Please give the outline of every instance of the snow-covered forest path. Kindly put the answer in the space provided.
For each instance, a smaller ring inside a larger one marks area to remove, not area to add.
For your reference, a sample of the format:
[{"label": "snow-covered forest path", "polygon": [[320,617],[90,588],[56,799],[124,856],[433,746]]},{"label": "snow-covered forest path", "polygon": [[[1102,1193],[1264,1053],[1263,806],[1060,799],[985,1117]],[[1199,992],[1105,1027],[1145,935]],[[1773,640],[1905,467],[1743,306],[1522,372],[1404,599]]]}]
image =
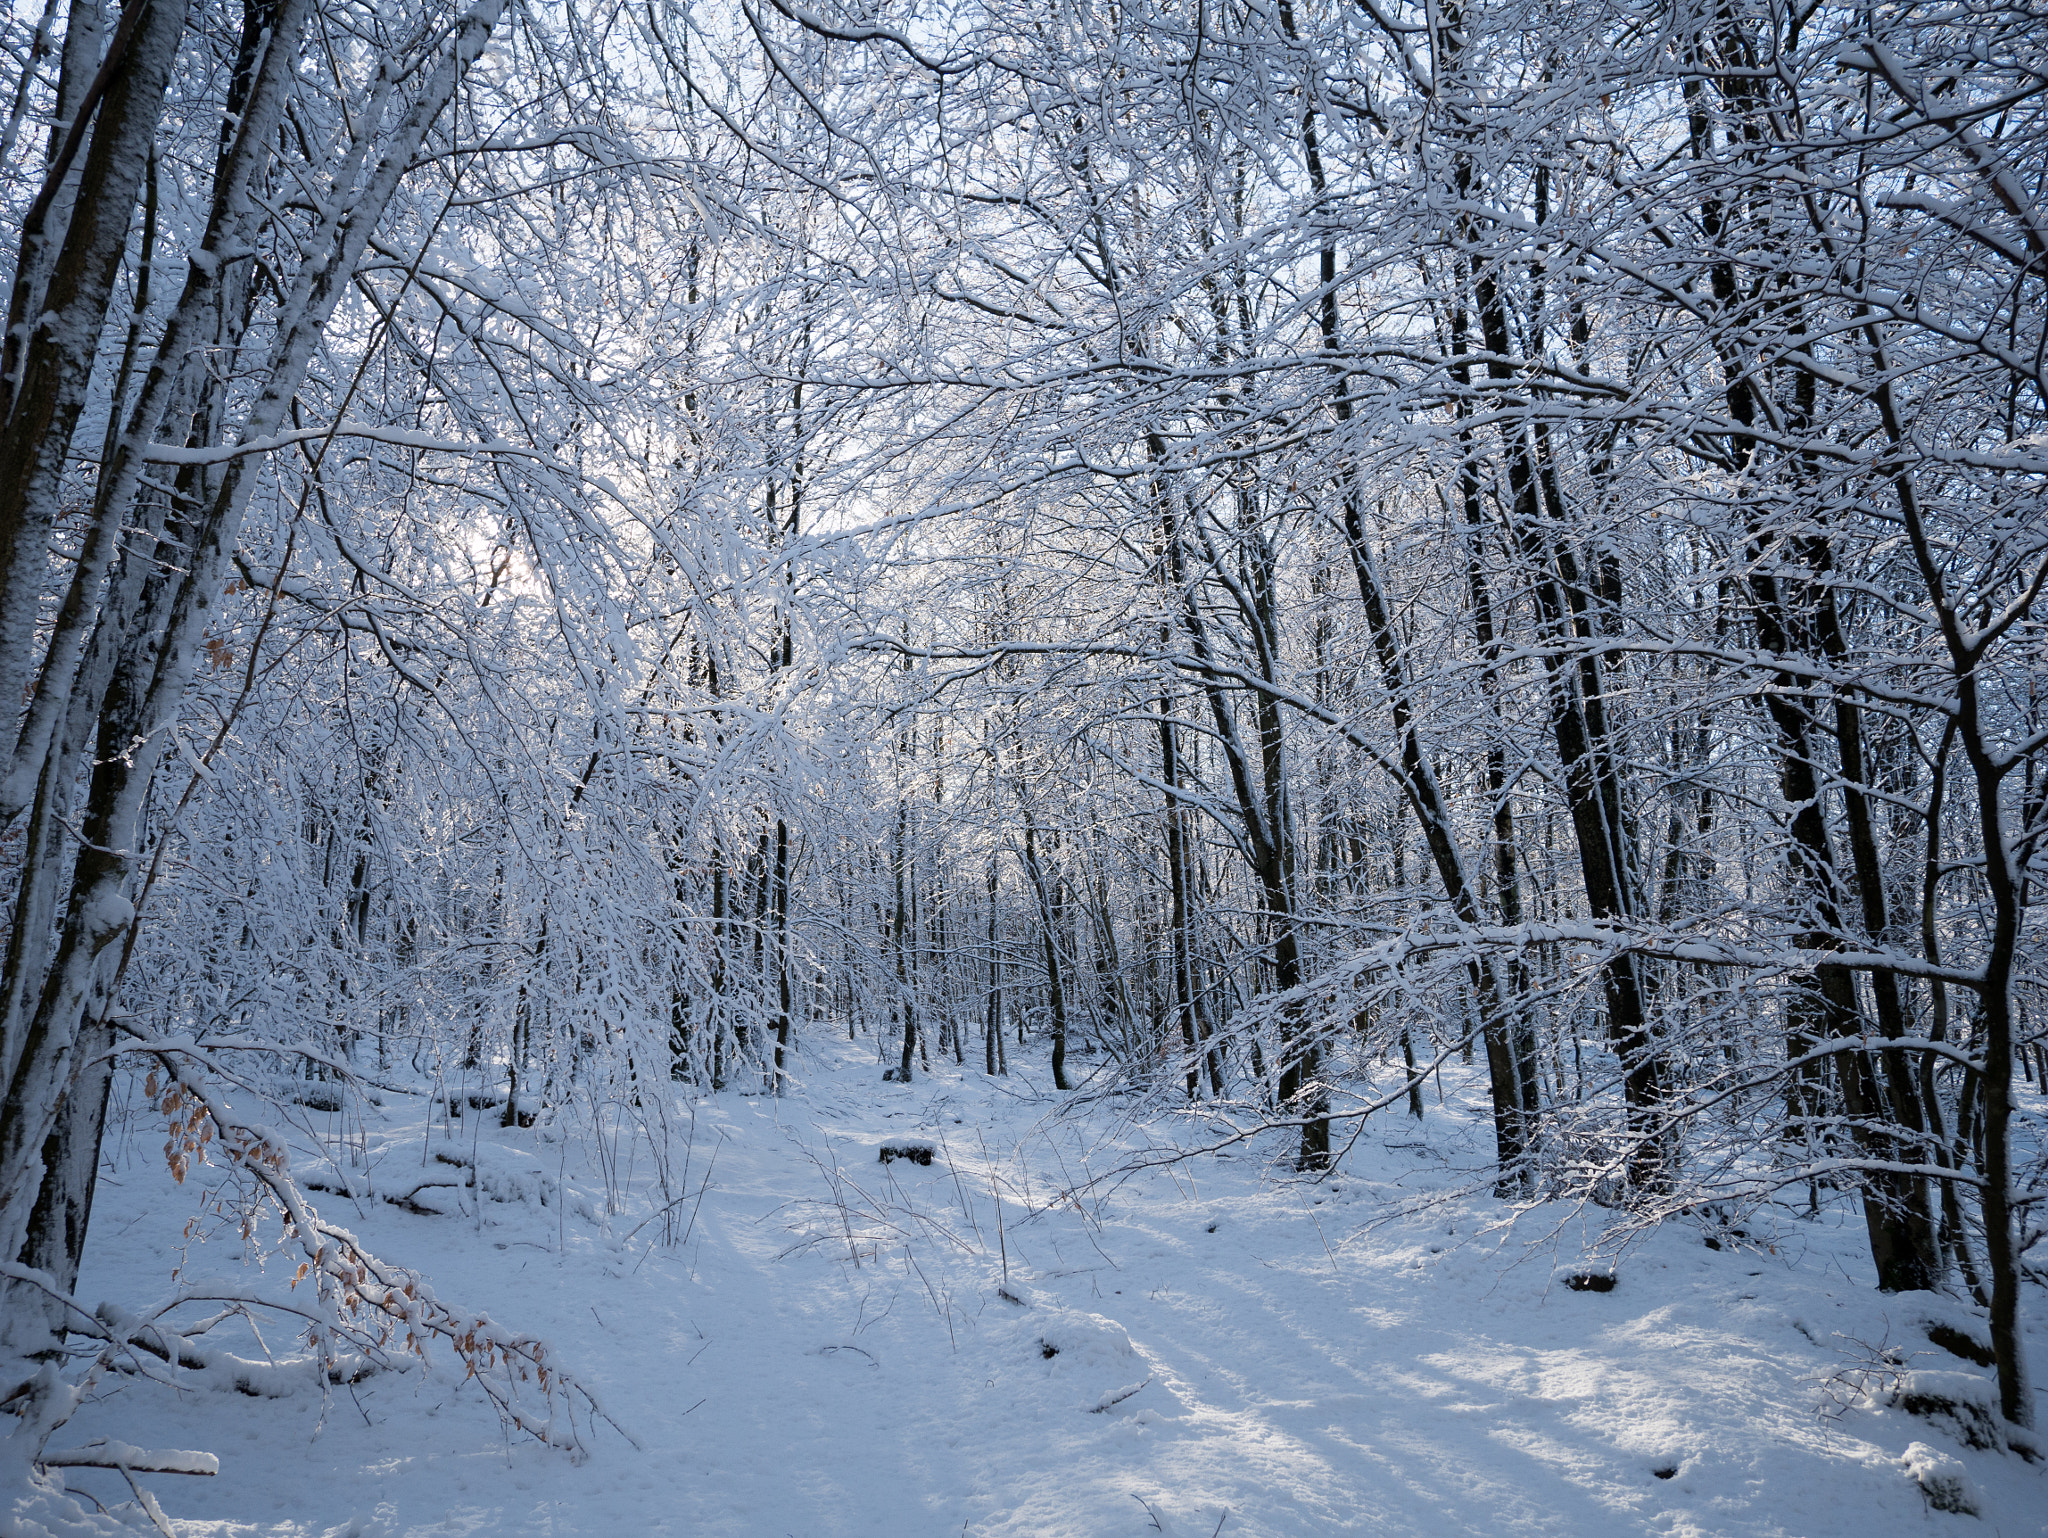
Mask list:
[{"label": "snow-covered forest path", "polygon": [[[322,1207],[389,1256],[428,1262],[437,1291],[548,1337],[639,1446],[600,1428],[583,1464],[502,1430],[478,1391],[448,1367],[278,1398],[191,1394],[176,1411],[182,1439],[222,1453],[218,1480],[155,1480],[181,1534],[892,1535],[1693,1534],[1880,1535],[1979,1530],[1974,1520],[1930,1511],[1897,1459],[1917,1439],[1963,1459],[1982,1492],[1985,1528],[2015,1538],[2042,1532],[2048,1481],[2013,1457],[1953,1447],[1924,1421],[1866,1405],[1827,1415],[1887,1345],[1923,1369],[1965,1366],[1931,1347],[1915,1321],[1940,1303],[1876,1295],[1857,1232],[1789,1216],[1755,1247],[1708,1248],[1697,1228],[1672,1224],[1621,1255],[1611,1293],[1568,1290],[1587,1232],[1539,1211],[1504,1232],[1494,1203],[1465,1197],[1404,1218],[1387,1214],[1470,1160],[1484,1124],[1452,1080],[1422,1128],[1385,1112],[1328,1184],[1296,1182],[1256,1143],[1100,1186],[1081,1204],[1047,1205],[1155,1138],[1102,1104],[1062,1120],[1025,1075],[999,1081],[948,1066],[908,1087],[881,1084],[870,1046],[823,1041],[796,1058],[800,1088],[783,1100],[730,1093],[703,1097],[676,1127],[674,1244],[661,1244],[645,1141],[617,1143],[619,1211],[604,1219],[604,1158],[588,1139],[561,1145],[472,1114],[454,1125],[486,1173],[481,1215],[463,1192],[433,1187],[440,1217],[328,1194]],[[117,1297],[161,1291],[170,1267],[250,1284],[233,1230],[188,1246],[159,1161],[137,1135],[104,1185],[82,1292]],[[402,1189],[426,1164],[420,1100],[390,1096],[357,1137],[377,1189]],[[79,1417],[77,1432],[163,1440],[166,1389],[129,1383]],[[878,1161],[892,1138],[929,1140],[932,1165]],[[72,1484],[124,1498],[116,1476],[75,1472]]]}]

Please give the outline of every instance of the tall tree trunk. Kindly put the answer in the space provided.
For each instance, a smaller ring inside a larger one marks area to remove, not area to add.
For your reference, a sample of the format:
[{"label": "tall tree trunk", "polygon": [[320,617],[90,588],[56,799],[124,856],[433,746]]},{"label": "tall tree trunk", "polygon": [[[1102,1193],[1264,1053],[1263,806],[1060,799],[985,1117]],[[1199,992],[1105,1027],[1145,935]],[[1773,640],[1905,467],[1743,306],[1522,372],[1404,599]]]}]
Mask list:
[{"label": "tall tree trunk", "polygon": [[1036,821],[1027,796],[1024,801],[1025,834],[1023,851],[1026,873],[1038,907],[1052,1033],[1051,1068],[1056,1089],[1063,1091],[1071,1090],[1065,1068],[1068,1040],[1067,1003],[1061,964],[1058,920],[1052,890],[1038,853]]}]

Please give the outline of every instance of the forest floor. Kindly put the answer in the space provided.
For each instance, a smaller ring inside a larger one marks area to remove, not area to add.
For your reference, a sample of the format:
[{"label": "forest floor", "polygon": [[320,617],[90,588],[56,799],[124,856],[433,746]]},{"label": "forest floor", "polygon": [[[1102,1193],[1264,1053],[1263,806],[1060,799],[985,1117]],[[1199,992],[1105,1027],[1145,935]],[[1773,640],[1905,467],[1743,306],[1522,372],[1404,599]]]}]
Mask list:
[{"label": "forest floor", "polygon": [[[1144,1124],[1105,1099],[1062,1113],[1033,1068],[997,1080],[945,1063],[910,1086],[882,1083],[872,1047],[825,1039],[797,1054],[791,1094],[678,1098],[666,1221],[645,1140],[500,1130],[495,1114],[428,1118],[426,1098],[387,1094],[361,1118],[305,1112],[295,1168],[317,1180],[316,1137],[375,1190],[406,1190],[440,1138],[473,1151],[483,1188],[429,1187],[416,1198],[441,1216],[329,1193],[315,1201],[387,1258],[420,1267],[440,1295],[545,1338],[638,1445],[599,1425],[581,1463],[509,1430],[443,1351],[431,1368],[262,1398],[120,1381],[60,1434],[217,1451],[220,1477],[150,1479],[180,1535],[412,1535],[971,1535],[1211,1538],[1321,1534],[1840,1535],[2048,1533],[2048,1471],[1882,1403],[1897,1368],[1988,1374],[1930,1345],[1923,1323],[1957,1304],[1875,1293],[1858,1221],[1786,1210],[1711,1249],[1700,1226],[1672,1224],[1592,1262],[1601,1213],[1538,1208],[1515,1217],[1485,1195],[1427,1196],[1462,1185],[1492,1140],[1474,1085],[1447,1072],[1422,1124],[1381,1111],[1329,1181],[1295,1178],[1271,1139],[1102,1182],[1078,1202],[1053,1199],[1197,1129]],[[192,1193],[173,1190],[146,1123],[111,1142],[80,1293],[140,1306],[181,1274],[283,1289],[232,1229],[184,1231]],[[1981,1518],[1933,1510],[1901,1458],[1917,1442],[1956,1460],[1974,1485]],[[117,1474],[70,1470],[70,1485],[112,1506],[130,1497]],[[2026,1296],[2037,1381],[2048,1375],[2048,1309]],[[928,1139],[932,1165],[878,1161],[890,1138]],[[1574,1291],[1564,1277],[1612,1263],[1612,1291]]]}]

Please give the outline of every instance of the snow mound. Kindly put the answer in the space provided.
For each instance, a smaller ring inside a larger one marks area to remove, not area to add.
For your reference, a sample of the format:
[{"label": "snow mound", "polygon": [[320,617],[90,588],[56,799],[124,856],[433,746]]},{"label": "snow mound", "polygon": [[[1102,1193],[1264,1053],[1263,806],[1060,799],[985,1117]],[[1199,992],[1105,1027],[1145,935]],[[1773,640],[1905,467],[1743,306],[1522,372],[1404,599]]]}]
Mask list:
[{"label": "snow mound", "polygon": [[1973,1516],[1978,1515],[1981,1501],[1975,1486],[1963,1464],[1957,1459],[1922,1442],[1911,1443],[1900,1460],[1905,1470],[1919,1485],[1929,1507],[1935,1510]]},{"label": "snow mound", "polygon": [[1041,1358],[1061,1364],[1062,1368],[1127,1367],[1136,1361],[1136,1353],[1123,1327],[1097,1314],[1058,1310],[1041,1312],[1033,1321],[1033,1335]]},{"label": "snow mound", "polygon": [[[144,1513],[134,1505],[91,1512],[68,1496],[61,1474],[53,1470],[46,1474],[30,1474],[25,1485],[0,1507],[0,1530],[13,1538],[128,1538],[151,1531]],[[125,1520],[132,1513],[134,1520]]]},{"label": "snow mound", "polygon": [[[1016,1348],[1041,1364],[1047,1381],[1081,1389],[1084,1396],[1073,1407],[1092,1413],[1105,1413],[1138,1393],[1151,1382],[1126,1331],[1114,1321],[1093,1313],[1061,1308],[1035,1292],[1030,1295],[1029,1312],[1015,1319]],[[1045,1407],[1056,1408],[1056,1401],[1048,1400]]]},{"label": "snow mound", "polygon": [[1995,1385],[1989,1380],[1970,1373],[1941,1371],[1912,1371],[1901,1374],[1890,1401],[1892,1407],[1934,1422],[1969,1447],[1996,1451],[2004,1446]]},{"label": "snow mound", "polygon": [[513,1145],[479,1140],[473,1143],[441,1138],[430,1143],[427,1157],[383,1158],[367,1170],[346,1170],[327,1158],[302,1177],[306,1189],[360,1200],[377,1199],[420,1215],[443,1215],[461,1208],[462,1192],[474,1192],[483,1202],[548,1209],[559,1206],[600,1228],[607,1226],[600,1201],[551,1173],[534,1154]]},{"label": "snow mound", "polygon": [[1898,1294],[1897,1303],[1903,1308],[1905,1320],[1936,1346],[1958,1358],[1987,1369],[1995,1365],[1995,1357],[1987,1336],[1985,1322],[1979,1314],[1954,1299],[1932,1292]]},{"label": "snow mound", "polygon": [[434,1159],[443,1164],[473,1171],[473,1186],[484,1197],[495,1202],[549,1208],[559,1205],[596,1226],[605,1227],[605,1219],[595,1199],[549,1173],[535,1155],[514,1145],[479,1141],[466,1148],[456,1142],[437,1142],[432,1150]]}]

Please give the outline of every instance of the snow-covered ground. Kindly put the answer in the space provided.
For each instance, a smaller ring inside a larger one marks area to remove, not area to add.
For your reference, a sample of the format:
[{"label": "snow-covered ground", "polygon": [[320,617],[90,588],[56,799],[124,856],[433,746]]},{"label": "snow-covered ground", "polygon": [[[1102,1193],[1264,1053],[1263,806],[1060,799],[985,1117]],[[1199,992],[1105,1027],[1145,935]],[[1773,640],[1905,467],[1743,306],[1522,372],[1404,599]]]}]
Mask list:
[{"label": "snow-covered ground", "polygon": [[[1401,1214],[1491,1138],[1454,1081],[1422,1125],[1383,1111],[1327,1183],[1297,1180],[1264,1142],[1097,1184],[1078,1202],[1057,1200],[1166,1137],[1101,1104],[1064,1115],[1031,1071],[994,1081],[947,1066],[910,1086],[883,1084],[870,1047],[826,1040],[796,1057],[798,1087],[783,1100],[730,1093],[677,1102],[671,1218],[655,1220],[647,1144],[499,1130],[496,1115],[427,1121],[426,1100],[387,1094],[326,1184],[371,1194],[315,1197],[380,1253],[423,1269],[439,1293],[547,1338],[634,1441],[600,1427],[582,1463],[509,1430],[450,1361],[337,1389],[270,1382],[281,1398],[121,1381],[59,1434],[217,1451],[217,1479],[148,1477],[181,1535],[957,1535],[1629,1534],[1846,1536],[2048,1532],[2048,1470],[1963,1443],[1961,1428],[1883,1406],[1901,1371],[1963,1372],[1962,1393],[1989,1373],[1929,1344],[1923,1322],[1959,1305],[1876,1294],[1855,1221],[1784,1213],[1715,1250],[1696,1226],[1672,1225],[1622,1251],[1605,1294],[1562,1285],[1586,1264],[1598,1216],[1530,1211],[1512,1224],[1483,1196]],[[101,1187],[81,1293],[137,1305],[165,1292],[173,1269],[282,1290],[289,1274],[256,1278],[234,1232],[186,1235],[191,1191],[175,1191],[139,1124]],[[1973,1487],[1981,1518],[1933,1510],[1925,1493],[1945,1476]],[[130,1497],[118,1474],[71,1470],[70,1485],[112,1505]],[[2040,1295],[2026,1298],[2038,1381],[2048,1369]],[[931,1165],[878,1159],[890,1139],[929,1142]],[[481,1171],[481,1200],[436,1150],[467,1153]],[[343,1118],[306,1112],[309,1131],[338,1130]],[[413,1212],[375,1195],[412,1192]]]}]

